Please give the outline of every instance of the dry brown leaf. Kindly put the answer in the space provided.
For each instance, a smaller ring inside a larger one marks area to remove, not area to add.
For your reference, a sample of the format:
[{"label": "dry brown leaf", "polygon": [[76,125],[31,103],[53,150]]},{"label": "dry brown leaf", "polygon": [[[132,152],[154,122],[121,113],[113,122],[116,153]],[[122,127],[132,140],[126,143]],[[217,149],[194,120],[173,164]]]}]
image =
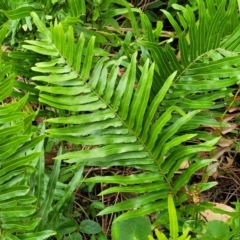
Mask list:
[{"label": "dry brown leaf", "polygon": [[216,129],[212,129],[208,131],[208,135],[210,135],[221,136],[221,132],[219,128],[214,128]]},{"label": "dry brown leaf", "polygon": [[180,61],[181,59],[181,55],[180,50],[179,50],[176,56],[177,60]]},{"label": "dry brown leaf", "polygon": [[199,157],[203,159],[205,159],[209,158],[209,156],[207,152],[200,152],[196,155]]},{"label": "dry brown leaf", "polygon": [[228,122],[236,117],[240,115],[239,111],[238,113],[233,114],[225,115],[223,119],[223,122]]},{"label": "dry brown leaf", "polygon": [[220,175],[218,171],[217,171],[212,174],[212,178],[215,180],[219,178]]},{"label": "dry brown leaf", "polygon": [[[216,120],[219,122],[225,122],[226,123],[230,121],[240,115],[240,112],[236,112],[238,113],[226,114],[225,114],[223,118],[221,117],[215,117],[215,121]],[[237,109],[234,109],[236,108],[232,109],[232,112]]]},{"label": "dry brown leaf", "polygon": [[[229,114],[230,113],[235,112],[240,110],[240,107],[234,106],[229,108],[228,109]],[[237,115],[240,115],[240,113],[237,113]]]},{"label": "dry brown leaf", "polygon": [[222,134],[225,134],[232,131],[232,130],[236,129],[238,125],[237,124],[233,124],[229,127],[226,127],[222,128],[222,132],[221,130]]},{"label": "dry brown leaf", "polygon": [[181,163],[183,164],[181,164],[179,169],[187,169],[189,167],[189,163],[188,160],[186,160]]},{"label": "dry brown leaf", "polygon": [[229,139],[222,137],[218,142],[217,144],[222,147],[226,147],[231,146],[234,142],[234,140],[230,139]]},{"label": "dry brown leaf", "polygon": [[224,163],[224,166],[227,167],[231,167],[233,165],[234,161],[234,159],[229,157],[226,157],[227,163]]},{"label": "dry brown leaf", "polygon": [[[215,213],[210,210],[206,210],[202,212],[200,212],[200,213],[202,217],[202,219],[207,221],[218,220],[222,221],[226,223],[230,217],[229,215],[225,214],[223,214]],[[213,208],[217,208],[228,212],[235,212],[235,209],[234,209],[227,205],[220,203],[214,203],[215,207]]]},{"label": "dry brown leaf", "polygon": [[227,147],[218,147],[220,148],[216,148],[216,149],[212,151],[211,158],[216,159],[218,159],[220,157],[231,148]]}]

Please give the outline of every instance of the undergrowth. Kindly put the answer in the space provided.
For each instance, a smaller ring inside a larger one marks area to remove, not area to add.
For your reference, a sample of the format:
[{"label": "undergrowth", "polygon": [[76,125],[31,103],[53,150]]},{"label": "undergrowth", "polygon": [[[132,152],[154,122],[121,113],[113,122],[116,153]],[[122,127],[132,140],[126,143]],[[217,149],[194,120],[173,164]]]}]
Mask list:
[{"label": "undergrowth", "polygon": [[[0,93],[0,162],[0,203],[1,239],[125,239],[226,239],[239,239],[239,214],[238,191],[219,193],[215,200],[226,198],[224,203],[235,208],[233,212],[220,208],[214,208],[213,198],[208,195],[223,179],[235,179],[235,185],[240,180],[235,172],[235,159],[239,151],[238,131],[239,109],[240,38],[239,1],[190,0],[180,4],[175,1],[123,1],[71,0],[9,1],[3,0],[0,4],[0,32],[1,54]],[[203,214],[210,210],[228,216],[226,221],[210,220]]]}]

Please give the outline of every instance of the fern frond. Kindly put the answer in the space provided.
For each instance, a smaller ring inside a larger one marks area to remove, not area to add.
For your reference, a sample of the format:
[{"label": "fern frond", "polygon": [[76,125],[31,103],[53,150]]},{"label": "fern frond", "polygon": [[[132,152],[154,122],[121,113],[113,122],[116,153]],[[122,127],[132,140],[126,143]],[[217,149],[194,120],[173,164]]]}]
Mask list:
[{"label": "fern frond", "polygon": [[[191,134],[174,137],[181,127],[193,118],[199,111],[195,111],[186,113],[176,106],[169,107],[158,119],[159,107],[175,79],[176,73],[170,68],[166,75],[166,81],[156,96],[151,101],[150,94],[154,74],[155,64],[147,60],[143,66],[138,66],[137,58],[138,52],[134,53],[128,62],[124,57],[117,60],[110,60],[104,57],[95,64],[93,60],[94,52],[94,36],[86,43],[84,34],[81,34],[77,42],[73,42],[73,31],[71,26],[66,33],[61,23],[56,23],[47,29],[35,13],[31,13],[34,21],[43,37],[37,41],[25,41],[29,44],[23,46],[28,49],[49,56],[52,60],[38,63],[31,69],[38,73],[31,79],[37,82],[41,82],[46,85],[36,87],[41,91],[39,101],[52,107],[65,110],[65,115],[46,120],[50,123],[58,124],[59,127],[46,130],[49,136],[77,144],[88,144],[89,149],[64,154],[55,158],[61,160],[81,166],[129,166],[148,171],[144,176],[140,174],[121,178],[114,176],[89,178],[84,181],[91,182],[113,182],[121,184],[126,180],[129,187],[115,187],[103,193],[120,191],[137,191],[143,194],[108,208],[99,214],[103,214],[136,208],[134,211],[121,216],[120,219],[147,214],[166,208],[166,200],[169,191],[175,192],[171,182],[163,171],[164,158],[171,153],[176,145],[195,136]],[[187,182],[192,171],[208,164],[209,161],[198,162],[175,182],[177,188]],[[173,112],[179,112],[182,116],[170,127],[169,122],[172,118]],[[123,76],[118,76],[120,65],[125,66]],[[195,151],[184,151],[181,157],[186,157]],[[165,164],[164,171],[168,172],[174,166]],[[208,150],[210,146],[202,146],[203,150]],[[138,86],[135,91],[134,87],[137,80]],[[144,192],[140,188],[143,183]]]},{"label": "fern frond", "polygon": [[[239,81],[239,56],[237,52],[240,46],[239,37],[239,20],[234,18],[233,26],[229,27],[229,23],[237,9],[237,5],[236,1],[232,1],[227,4],[226,1],[220,1],[215,5],[215,1],[206,1],[206,7],[203,0],[198,0],[199,14],[198,19],[196,19],[192,9],[188,5],[186,8],[173,3],[173,7],[178,10],[179,24],[167,11],[163,10],[163,12],[174,28],[179,39],[178,45],[180,53],[180,61],[177,57],[177,55],[168,43],[165,47],[159,47],[156,42],[150,41],[144,41],[138,40],[139,44],[149,49],[156,64],[155,70],[158,77],[155,77],[153,82],[154,90],[163,82],[158,83],[173,71],[178,70],[175,80],[177,82],[172,87],[171,93],[167,95],[164,101],[164,105],[169,106],[173,104],[181,105],[185,109],[208,109],[213,107],[214,101],[220,97],[216,93],[223,88],[232,86]],[[201,93],[200,97],[194,97],[193,92]],[[204,99],[210,95],[212,101]],[[207,92],[214,90],[216,91],[210,94]],[[183,88],[179,87],[180,84]]]},{"label": "fern frond", "polygon": [[15,102],[8,104],[3,100],[12,92],[14,75],[11,68],[4,66],[1,70],[0,85],[5,84],[5,92],[0,92],[0,99],[1,103],[0,110],[0,162],[1,166],[0,175],[0,187],[1,191],[0,196],[0,206],[1,236],[2,238],[19,239],[28,237],[42,239],[46,239],[56,233],[52,230],[39,232],[34,232],[42,219],[33,217],[37,210],[36,203],[36,197],[32,194],[33,190],[30,184],[30,180],[34,173],[36,165],[42,152],[41,146],[43,146],[44,135],[36,137],[32,137],[32,126],[31,124],[35,116],[33,113],[28,115],[22,111],[27,102],[29,95],[27,94],[17,102]]}]

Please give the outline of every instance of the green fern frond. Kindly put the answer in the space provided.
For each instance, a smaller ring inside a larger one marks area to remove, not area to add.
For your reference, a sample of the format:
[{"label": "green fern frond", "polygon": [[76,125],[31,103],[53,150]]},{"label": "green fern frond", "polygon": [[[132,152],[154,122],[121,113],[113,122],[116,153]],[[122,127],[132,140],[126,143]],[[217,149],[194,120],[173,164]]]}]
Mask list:
[{"label": "green fern frond", "polygon": [[[174,28],[179,39],[178,45],[180,53],[180,61],[177,57],[172,47],[168,44],[164,47],[159,47],[155,41],[144,41],[138,40],[139,44],[150,50],[153,58],[156,63],[156,76],[153,83],[154,92],[162,82],[171,73],[176,70],[178,71],[171,93],[167,95],[163,105],[170,106],[173,104],[179,105],[185,109],[208,109],[214,107],[214,100],[219,99],[219,90],[232,86],[239,81],[239,59],[238,50],[240,45],[239,36],[239,21],[235,16],[231,28],[229,24],[237,10],[237,5],[236,1],[232,1],[227,4],[226,1],[220,1],[215,5],[215,1],[208,1],[198,0],[199,14],[198,19],[196,19],[192,9],[188,5],[186,8],[173,3],[173,7],[182,12],[178,12],[179,24],[167,11],[163,10],[163,12]],[[193,97],[191,93],[196,92],[202,93],[200,97]],[[217,91],[210,94],[208,92],[213,90]],[[208,101],[207,97],[211,97],[211,101]]]},{"label": "green fern frond", "polygon": [[5,91],[0,91],[0,99],[1,103],[0,110],[0,162],[1,166],[0,175],[0,187],[1,191],[0,196],[0,210],[1,232],[1,238],[10,239],[20,239],[28,237],[42,239],[46,239],[56,233],[51,230],[48,231],[36,232],[36,228],[42,219],[33,217],[37,210],[36,201],[36,197],[32,194],[33,190],[32,186],[30,184],[30,180],[35,171],[35,168],[42,152],[41,146],[43,146],[44,135],[33,137],[32,128],[32,122],[36,114],[27,114],[21,110],[27,105],[27,102],[29,95],[27,94],[17,102],[14,101],[8,104],[5,98],[9,96],[12,91],[14,75],[10,67],[3,66],[1,69],[0,84]]},{"label": "green fern frond", "polygon": [[[174,106],[170,107],[157,119],[159,107],[175,79],[176,72],[170,71],[165,82],[160,90],[152,100],[150,100],[151,86],[153,79],[155,64],[147,60],[143,66],[138,66],[137,57],[137,51],[133,54],[129,62],[122,58],[118,60],[111,60],[102,57],[96,64],[93,60],[94,54],[94,36],[87,43],[82,33],[77,42],[74,42],[72,26],[65,33],[61,23],[56,23],[49,28],[45,27],[36,14],[32,13],[33,20],[43,36],[41,40],[27,41],[28,45],[24,45],[25,48],[50,57],[50,61],[37,63],[32,69],[38,73],[31,79],[37,82],[44,82],[46,86],[36,86],[41,91],[39,101],[52,107],[65,110],[70,115],[46,120],[50,123],[59,124],[60,128],[51,128],[45,131],[52,137],[78,144],[88,144],[91,149],[67,153],[57,157],[56,159],[79,165],[98,166],[129,166],[143,170],[148,170],[143,177],[140,173],[132,176],[121,178],[113,176],[88,178],[85,182],[112,182],[120,184],[126,181],[129,186],[112,188],[102,193],[138,191],[140,195],[133,199],[126,200],[104,210],[99,214],[105,214],[125,210],[136,209],[120,216],[118,220],[149,214],[166,208],[166,201],[169,191],[175,193],[179,188],[187,183],[193,172],[209,164],[210,160],[196,162],[185,173],[174,182],[177,190],[175,191],[171,182],[165,173],[175,166],[168,161],[169,156],[174,157],[170,153],[174,151],[175,146],[195,136],[190,134],[174,137],[181,127],[193,118],[199,111],[194,111],[186,113],[179,108]],[[182,115],[174,124],[168,125],[174,112],[178,112]],[[190,152],[186,150],[181,155],[181,159],[195,153],[196,149]],[[126,66],[123,75],[118,76],[120,65]],[[212,146],[202,146],[202,150],[210,150]],[[136,91],[134,87],[137,81],[138,85]],[[177,147],[180,152],[185,149]],[[140,189],[142,183],[145,190]],[[75,117],[76,112],[82,113]],[[163,172],[162,164],[165,163]]]}]

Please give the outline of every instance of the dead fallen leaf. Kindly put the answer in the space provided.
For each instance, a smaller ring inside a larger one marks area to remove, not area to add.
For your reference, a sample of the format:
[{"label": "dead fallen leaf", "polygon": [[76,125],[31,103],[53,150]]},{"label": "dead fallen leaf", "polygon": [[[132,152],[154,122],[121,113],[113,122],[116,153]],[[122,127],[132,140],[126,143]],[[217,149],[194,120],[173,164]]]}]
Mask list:
[{"label": "dead fallen leaf", "polygon": [[231,167],[233,165],[234,161],[234,159],[229,157],[226,157],[227,163],[223,163],[224,167]]},{"label": "dead fallen leaf", "polygon": [[220,175],[218,171],[217,171],[212,174],[212,178],[215,180],[219,178]]},{"label": "dead fallen leaf", "polygon": [[188,160],[186,160],[181,163],[183,164],[181,164],[179,169],[187,169],[189,167],[189,163]]},{"label": "dead fallen leaf", "polygon": [[218,148],[217,148],[212,151],[211,158],[216,159],[217,159],[222,156],[225,152],[229,151],[231,149],[228,147],[220,147]]},{"label": "dead fallen leaf", "polygon": [[177,60],[180,61],[181,59],[181,55],[180,50],[179,50],[176,56]]},{"label": "dead fallen leaf", "polygon": [[229,115],[224,116],[223,121],[224,122],[228,122],[232,120],[238,116],[240,115],[240,114],[238,111],[237,113],[227,114]]},{"label": "dead fallen leaf", "polygon": [[[214,212],[210,210],[206,210],[202,212],[200,212],[202,219],[207,221],[218,220],[222,221],[226,223],[230,217],[229,215],[225,214],[214,213]],[[217,208],[223,210],[227,212],[235,212],[235,209],[234,209],[227,205],[220,203],[214,203],[215,207],[213,208]]]},{"label": "dead fallen leaf", "polygon": [[[234,106],[229,108],[228,109],[229,114],[230,113],[235,112],[240,110],[240,107]],[[239,115],[240,115],[240,113],[236,114]]]},{"label": "dead fallen leaf", "polygon": [[230,132],[238,127],[238,125],[237,124],[233,124],[229,127],[226,127],[222,128],[222,132],[221,130],[222,134],[230,133],[228,132]]},{"label": "dead fallen leaf", "polygon": [[222,137],[218,142],[217,144],[221,147],[226,147],[231,146],[234,142],[234,140],[233,139],[229,139]]}]

